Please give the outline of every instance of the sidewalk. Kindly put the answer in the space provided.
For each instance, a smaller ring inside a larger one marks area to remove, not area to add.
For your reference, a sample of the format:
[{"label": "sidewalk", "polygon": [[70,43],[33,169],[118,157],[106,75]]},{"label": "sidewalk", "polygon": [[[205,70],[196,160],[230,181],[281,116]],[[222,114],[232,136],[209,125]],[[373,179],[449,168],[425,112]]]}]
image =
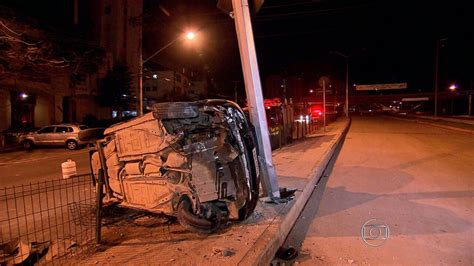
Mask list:
[{"label": "sidewalk", "polygon": [[[123,264],[196,265],[268,265],[272,259],[276,251],[285,239],[302,210],[328,162],[349,124],[349,120],[341,119],[328,126],[326,134],[318,133],[278,150],[273,153],[273,158],[277,173],[280,187],[293,188],[298,189],[293,200],[284,204],[267,203],[260,201],[255,211],[249,219],[240,223],[230,223],[216,233],[209,235],[202,235],[186,232],[178,223],[164,224],[165,217],[155,216],[142,216],[138,217],[126,216],[130,218],[117,223],[104,226],[103,233],[104,245],[100,247],[104,251],[98,251],[76,262],[82,264]],[[74,264],[74,260],[68,260]]]}]

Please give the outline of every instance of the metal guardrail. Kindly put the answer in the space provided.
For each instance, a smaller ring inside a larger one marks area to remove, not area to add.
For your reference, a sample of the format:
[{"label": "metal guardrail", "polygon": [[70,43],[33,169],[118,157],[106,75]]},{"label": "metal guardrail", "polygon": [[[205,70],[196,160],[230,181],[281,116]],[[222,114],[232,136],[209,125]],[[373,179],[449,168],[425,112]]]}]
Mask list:
[{"label": "metal guardrail", "polygon": [[98,218],[97,205],[97,198],[91,176],[87,174],[64,179],[40,182],[0,188],[0,265],[25,264],[31,264],[38,263],[42,264],[53,263],[65,258],[76,255],[88,250],[95,246],[96,231]]}]

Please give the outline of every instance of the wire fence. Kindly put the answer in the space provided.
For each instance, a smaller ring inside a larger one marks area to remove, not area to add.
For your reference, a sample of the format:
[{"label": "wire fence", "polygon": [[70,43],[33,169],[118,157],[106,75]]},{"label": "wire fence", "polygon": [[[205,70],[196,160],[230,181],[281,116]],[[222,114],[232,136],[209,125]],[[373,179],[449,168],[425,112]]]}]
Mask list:
[{"label": "wire fence", "polygon": [[95,246],[96,226],[96,195],[90,174],[69,178],[0,188],[0,265],[27,264],[33,264],[37,263],[44,264],[53,263],[69,256],[74,256],[90,250]]}]

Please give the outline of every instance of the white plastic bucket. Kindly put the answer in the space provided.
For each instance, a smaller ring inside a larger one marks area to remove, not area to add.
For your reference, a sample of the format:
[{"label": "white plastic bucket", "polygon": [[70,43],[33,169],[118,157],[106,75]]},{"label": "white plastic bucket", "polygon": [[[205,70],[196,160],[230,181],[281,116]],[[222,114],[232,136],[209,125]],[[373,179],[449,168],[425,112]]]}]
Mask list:
[{"label": "white plastic bucket", "polygon": [[63,179],[66,179],[76,175],[77,173],[76,163],[73,160],[69,159],[67,160],[69,161],[64,162],[61,164]]}]

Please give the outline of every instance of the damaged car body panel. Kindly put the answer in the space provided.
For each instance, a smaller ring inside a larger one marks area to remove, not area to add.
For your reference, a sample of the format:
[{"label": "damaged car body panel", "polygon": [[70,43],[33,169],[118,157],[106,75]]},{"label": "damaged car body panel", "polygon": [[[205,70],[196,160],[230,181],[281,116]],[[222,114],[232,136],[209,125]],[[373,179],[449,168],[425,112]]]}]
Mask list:
[{"label": "damaged car body panel", "polygon": [[252,213],[258,201],[259,187],[259,171],[256,146],[252,127],[237,104],[224,100],[206,100],[197,102],[182,102],[160,103],[154,105],[151,112],[133,120],[115,125],[105,130],[105,138],[101,140],[91,155],[91,167],[96,179],[100,168],[105,174],[105,190],[108,200],[119,201],[122,205],[175,216],[182,225],[190,230],[201,232],[212,232],[219,228],[222,222],[228,219],[245,219]]}]

